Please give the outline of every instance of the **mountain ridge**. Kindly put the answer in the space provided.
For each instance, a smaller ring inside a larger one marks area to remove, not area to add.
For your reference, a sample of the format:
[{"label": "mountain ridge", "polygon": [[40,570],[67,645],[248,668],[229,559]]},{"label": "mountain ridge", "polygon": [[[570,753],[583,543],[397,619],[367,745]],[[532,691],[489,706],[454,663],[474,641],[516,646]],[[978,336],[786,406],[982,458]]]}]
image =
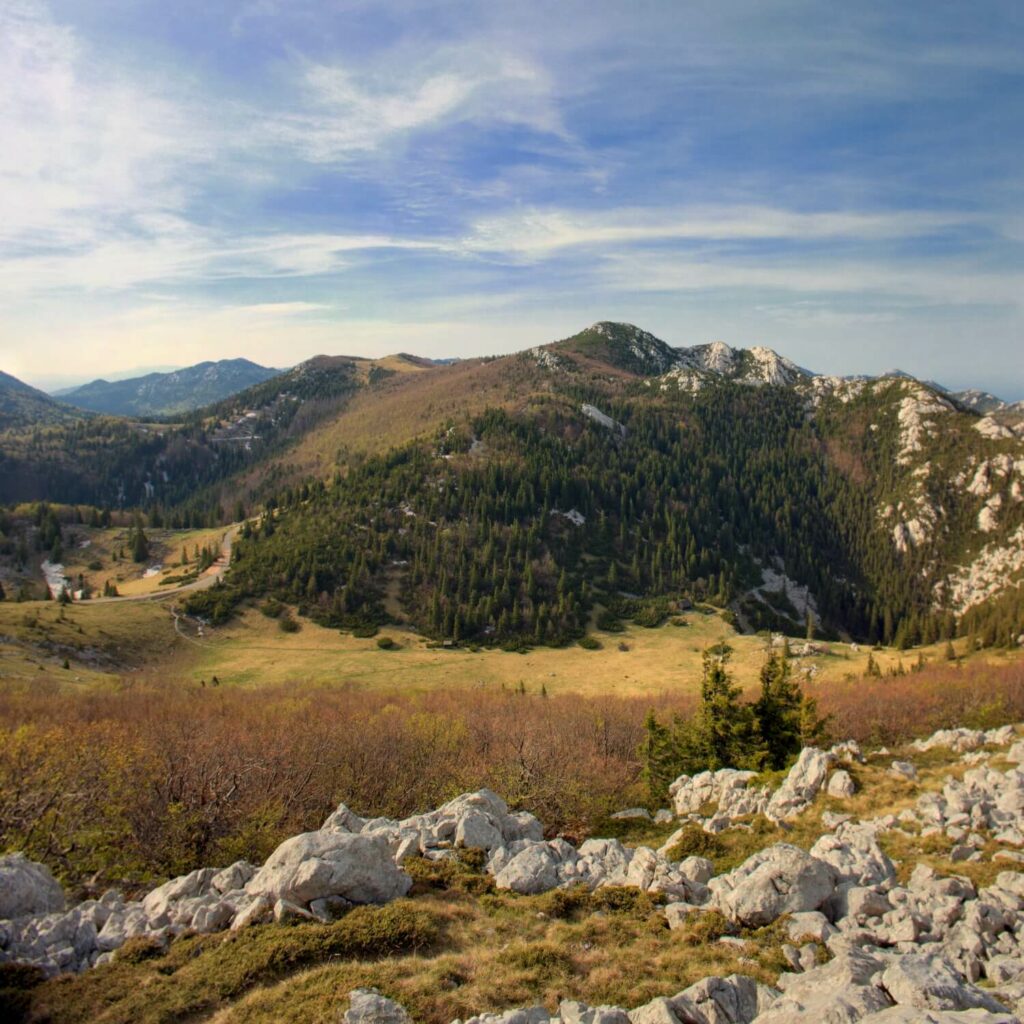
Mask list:
[{"label": "mountain ridge", "polygon": [[284,371],[261,366],[243,357],[202,362],[170,372],[155,372],[136,377],[113,381],[99,378],[86,384],[62,391],[59,397],[65,402],[94,412],[142,418],[180,415],[214,403],[278,375]]}]

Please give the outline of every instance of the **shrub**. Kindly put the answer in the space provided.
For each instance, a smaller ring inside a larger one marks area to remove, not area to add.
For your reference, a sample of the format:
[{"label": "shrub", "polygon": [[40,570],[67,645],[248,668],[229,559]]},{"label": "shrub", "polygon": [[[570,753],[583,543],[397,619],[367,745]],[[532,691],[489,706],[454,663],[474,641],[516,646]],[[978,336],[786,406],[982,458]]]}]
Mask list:
[{"label": "shrub", "polygon": [[672,861],[677,861],[692,856],[704,857],[712,860],[723,855],[727,852],[726,844],[716,835],[707,832],[698,824],[685,825],[681,835],[666,853],[667,858]]},{"label": "shrub", "polygon": [[161,956],[165,951],[164,946],[156,940],[147,936],[137,936],[127,940],[114,954],[114,959],[131,964],[137,964]]},{"label": "shrub", "polygon": [[623,624],[615,614],[608,610],[603,610],[598,615],[596,619],[596,624],[598,628],[606,632],[622,632],[624,628]]},{"label": "shrub", "polygon": [[665,620],[668,613],[667,601],[662,600],[644,603],[637,611],[633,617],[634,623],[644,628],[658,628]]},{"label": "shrub", "polygon": [[390,636],[379,636],[376,641],[377,647],[383,650],[393,650],[398,649],[400,645]]},{"label": "shrub", "polygon": [[299,631],[301,627],[299,622],[289,614],[283,614],[278,620],[278,627],[282,632],[289,633],[295,633]]},{"label": "shrub", "polygon": [[371,638],[377,635],[379,631],[378,626],[374,624],[361,624],[352,628],[352,636],[356,638]]},{"label": "shrub", "polygon": [[268,618],[275,619],[280,617],[286,611],[286,606],[278,600],[272,598],[260,605],[260,612]]},{"label": "shrub", "polygon": [[504,960],[511,967],[534,972],[544,975],[550,975],[572,970],[572,959],[566,951],[550,943],[542,942],[512,944],[504,953]]},{"label": "shrub", "polygon": [[599,650],[603,646],[598,639],[590,635],[586,635],[578,640],[578,645],[585,650]]}]

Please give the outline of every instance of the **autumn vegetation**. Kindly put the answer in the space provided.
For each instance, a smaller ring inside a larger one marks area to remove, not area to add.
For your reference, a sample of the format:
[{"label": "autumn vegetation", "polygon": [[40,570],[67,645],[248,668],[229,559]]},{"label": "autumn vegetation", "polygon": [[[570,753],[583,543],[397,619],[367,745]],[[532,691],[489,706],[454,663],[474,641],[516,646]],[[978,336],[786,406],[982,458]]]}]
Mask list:
[{"label": "autumn vegetation", "polygon": [[[699,697],[582,698],[574,695],[543,696],[543,689],[434,691],[402,699],[357,688],[283,686],[248,690],[138,682],[110,690],[69,693],[49,684],[6,688],[0,698],[0,844],[48,862],[71,884],[92,890],[113,882],[130,886],[243,857],[260,862],[286,836],[316,827],[340,800],[362,814],[400,816],[427,809],[463,791],[488,785],[517,807],[530,808],[551,830],[578,837],[601,828],[609,812],[640,803],[657,806],[644,777],[645,719],[689,721],[699,709]],[[808,688],[831,736],[890,745],[952,725],[987,727],[1024,718],[1024,663],[995,666],[970,662],[937,666],[900,677],[864,678]]]}]

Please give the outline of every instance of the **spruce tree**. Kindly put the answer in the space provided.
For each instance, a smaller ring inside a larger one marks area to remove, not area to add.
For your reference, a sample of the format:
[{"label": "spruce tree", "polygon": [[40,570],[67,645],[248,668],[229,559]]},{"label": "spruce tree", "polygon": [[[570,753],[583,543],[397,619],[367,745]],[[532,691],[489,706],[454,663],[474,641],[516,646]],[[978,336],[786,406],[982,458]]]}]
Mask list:
[{"label": "spruce tree", "polygon": [[801,743],[800,734],[801,729],[800,720],[803,696],[798,684],[792,679],[789,661],[782,653],[771,657],[760,670],[761,695],[754,705],[754,713],[764,750],[766,766],[776,770],[784,768],[792,755],[799,752]]}]

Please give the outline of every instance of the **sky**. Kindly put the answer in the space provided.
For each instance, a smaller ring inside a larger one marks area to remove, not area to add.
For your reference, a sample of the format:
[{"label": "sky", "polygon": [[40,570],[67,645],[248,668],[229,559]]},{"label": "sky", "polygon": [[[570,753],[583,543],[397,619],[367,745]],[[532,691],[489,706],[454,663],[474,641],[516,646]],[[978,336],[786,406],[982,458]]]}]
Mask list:
[{"label": "sky", "polygon": [[0,0],[0,368],[41,387],[237,355],[282,368],[319,353],[377,356],[399,351],[444,358],[508,352],[568,336],[597,320],[632,321],[676,346],[722,340],[734,346],[768,345],[812,370],[872,374],[896,367],[952,387],[981,387],[1013,401],[1024,397],[1024,9],[1019,0],[858,0],[557,0],[317,0]]}]

